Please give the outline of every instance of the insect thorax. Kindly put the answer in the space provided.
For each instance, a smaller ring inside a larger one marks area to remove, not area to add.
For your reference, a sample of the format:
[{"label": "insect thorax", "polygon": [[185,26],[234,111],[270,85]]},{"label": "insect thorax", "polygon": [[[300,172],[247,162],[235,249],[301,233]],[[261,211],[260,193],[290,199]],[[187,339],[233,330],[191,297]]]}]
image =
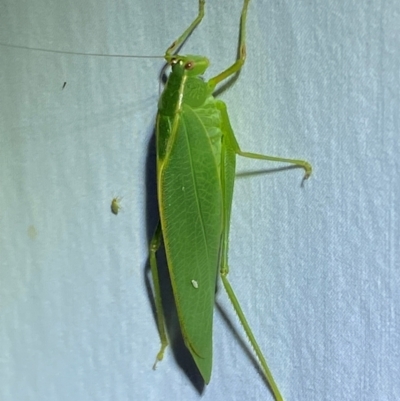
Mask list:
[{"label": "insect thorax", "polygon": [[165,87],[159,102],[159,112],[163,115],[173,116],[178,112],[182,104],[185,104],[195,108],[201,106],[209,96],[211,91],[207,83],[199,75],[192,75],[181,65],[177,64],[172,67],[172,71],[169,76]]}]

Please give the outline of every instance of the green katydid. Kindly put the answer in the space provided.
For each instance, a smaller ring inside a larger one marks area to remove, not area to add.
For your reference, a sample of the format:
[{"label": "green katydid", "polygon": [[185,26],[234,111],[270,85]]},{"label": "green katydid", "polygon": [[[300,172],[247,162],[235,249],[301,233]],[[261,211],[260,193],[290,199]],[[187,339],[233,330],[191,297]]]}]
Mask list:
[{"label": "green katydid", "polygon": [[197,17],[178,39],[167,50],[164,57],[172,69],[159,101],[156,128],[157,166],[157,185],[160,220],[150,244],[150,264],[154,285],[156,312],[161,345],[155,364],[163,359],[164,352],[168,344],[163,313],[156,254],[163,239],[178,316],[183,338],[205,383],[210,381],[212,365],[212,332],[216,282],[218,270],[227,293],[262,367],[263,372],[276,400],[283,399],[241,308],[227,277],[229,270],[227,257],[231,211],[235,173],[236,154],[247,158],[291,163],[305,169],[305,180],[311,175],[311,166],[308,162],[245,152],[241,150],[231,128],[225,103],[214,98],[212,94],[219,83],[239,72],[246,58],[245,31],[247,11],[250,0],[244,0],[241,16],[240,31],[239,56],[231,66],[206,82],[200,77],[209,65],[208,58],[196,55],[179,56],[176,52],[201,21],[204,15],[205,0],[199,0],[199,11]]},{"label": "green katydid", "polygon": [[[237,155],[248,158],[289,163],[305,169],[304,180],[310,176],[312,168],[306,161],[269,156],[241,151],[230,124],[225,103],[211,96],[218,84],[238,73],[243,65],[246,57],[245,30],[247,11],[250,0],[244,0],[241,16],[239,52],[238,59],[228,68],[205,83],[200,77],[209,65],[208,59],[202,56],[194,55],[178,56],[176,52],[201,21],[204,15],[205,0],[199,0],[199,13],[187,29],[167,50],[164,57],[172,69],[159,102],[157,120],[157,179],[160,220],[149,247],[150,263],[154,286],[157,323],[161,341],[161,348],[157,355],[155,364],[162,359],[168,343],[163,313],[156,255],[163,239],[183,339],[206,384],[210,381],[212,365],[212,328],[217,274],[219,270],[223,285],[256,354],[266,379],[276,400],[283,399],[230,284],[228,280],[228,244],[236,159]],[[0,44],[4,46],[59,53],[104,56],[100,54],[76,53]],[[119,198],[113,198],[111,206],[112,213],[117,214],[119,209]],[[147,57],[112,55],[116,57]]]}]

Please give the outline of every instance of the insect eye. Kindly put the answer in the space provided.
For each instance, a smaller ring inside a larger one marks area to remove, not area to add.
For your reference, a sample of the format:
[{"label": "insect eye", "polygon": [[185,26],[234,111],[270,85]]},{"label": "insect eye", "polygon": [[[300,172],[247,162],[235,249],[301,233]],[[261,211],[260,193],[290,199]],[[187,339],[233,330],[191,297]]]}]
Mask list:
[{"label": "insect eye", "polygon": [[186,63],[184,68],[187,70],[190,70],[194,68],[194,62],[190,61]]}]

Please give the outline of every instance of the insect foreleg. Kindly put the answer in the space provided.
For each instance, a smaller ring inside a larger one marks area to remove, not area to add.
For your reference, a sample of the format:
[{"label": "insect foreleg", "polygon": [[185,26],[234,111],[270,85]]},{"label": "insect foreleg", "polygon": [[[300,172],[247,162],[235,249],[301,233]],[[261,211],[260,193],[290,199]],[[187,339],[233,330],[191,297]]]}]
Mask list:
[{"label": "insect foreleg", "polygon": [[199,11],[197,16],[193,21],[191,24],[177,40],[175,40],[167,50],[165,54],[166,59],[167,58],[171,58],[173,54],[174,54],[190,35],[195,29],[199,23],[200,23],[204,16],[204,12],[205,0],[199,0]]},{"label": "insect foreleg", "polygon": [[246,55],[245,32],[245,27],[247,16],[247,11],[250,0],[245,0],[243,6],[241,15],[240,26],[240,34],[239,32],[240,37],[239,52],[238,57],[235,63],[225,70],[216,76],[210,79],[208,83],[211,89],[215,88],[221,81],[238,72],[242,67],[245,61]]}]

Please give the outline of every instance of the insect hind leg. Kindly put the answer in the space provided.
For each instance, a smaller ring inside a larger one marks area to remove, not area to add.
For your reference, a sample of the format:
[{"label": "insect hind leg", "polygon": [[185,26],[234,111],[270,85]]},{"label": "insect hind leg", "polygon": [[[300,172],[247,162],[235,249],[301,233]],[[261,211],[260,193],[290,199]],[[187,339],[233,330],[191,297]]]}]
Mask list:
[{"label": "insect hind leg", "polygon": [[229,269],[228,265],[226,263],[221,270],[221,278],[225,289],[236,313],[239,318],[240,322],[261,365],[264,374],[268,384],[273,394],[276,401],[283,401],[283,398],[276,384],[271,372],[269,368],[266,360],[254,336],[250,326],[245,316],[231,285],[230,284],[227,277]]},{"label": "insect hind leg", "polygon": [[150,267],[151,271],[154,290],[154,297],[157,321],[157,325],[159,333],[161,344],[161,348],[157,354],[155,363],[154,363],[153,368],[155,371],[157,363],[163,359],[164,354],[165,350],[169,344],[168,338],[167,338],[164,314],[163,309],[161,296],[161,292],[158,268],[157,264],[156,253],[160,247],[162,238],[161,222],[159,222],[152,238],[149,245],[149,253]]}]

